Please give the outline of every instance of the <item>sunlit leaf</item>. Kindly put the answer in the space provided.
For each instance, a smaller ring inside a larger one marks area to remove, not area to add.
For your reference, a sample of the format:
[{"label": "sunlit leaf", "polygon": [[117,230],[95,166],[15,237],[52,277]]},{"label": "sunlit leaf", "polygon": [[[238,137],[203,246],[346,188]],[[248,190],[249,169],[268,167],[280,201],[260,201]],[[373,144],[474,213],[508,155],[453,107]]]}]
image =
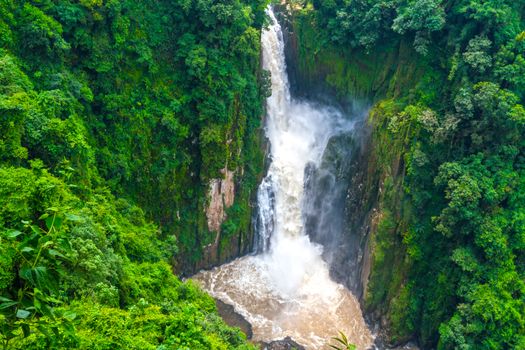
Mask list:
[{"label": "sunlit leaf", "polygon": [[11,230],[7,232],[7,237],[10,238],[15,238],[20,235],[22,234],[22,232],[15,230]]},{"label": "sunlit leaf", "polygon": [[21,250],[21,252],[26,253],[28,253],[34,251],[34,248],[27,246],[23,247]]},{"label": "sunlit leaf", "polygon": [[72,321],[76,318],[77,314],[75,312],[71,311],[65,311],[63,315],[63,317],[69,321]]},{"label": "sunlit leaf", "polygon": [[30,316],[31,313],[29,311],[21,309],[18,309],[16,315],[17,318],[24,319]]},{"label": "sunlit leaf", "polygon": [[77,222],[83,222],[86,220],[82,217],[74,214],[66,213],[65,216],[66,219],[70,221]]}]

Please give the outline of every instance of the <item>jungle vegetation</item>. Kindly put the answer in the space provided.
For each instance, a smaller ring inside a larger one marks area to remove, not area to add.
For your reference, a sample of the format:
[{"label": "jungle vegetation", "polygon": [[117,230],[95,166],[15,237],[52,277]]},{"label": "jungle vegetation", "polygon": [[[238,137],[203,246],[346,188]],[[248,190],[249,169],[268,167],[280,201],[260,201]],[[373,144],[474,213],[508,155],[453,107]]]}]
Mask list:
[{"label": "jungle vegetation", "polygon": [[[325,81],[343,95],[360,92],[373,100],[370,122],[377,159],[386,170],[395,159],[401,170],[386,177],[381,218],[375,239],[376,248],[368,294],[365,301],[367,311],[381,310],[388,320],[390,337],[393,342],[414,337],[423,348],[456,349],[525,349],[525,108],[525,1],[505,0],[315,0],[296,3],[296,25],[303,50],[300,54],[313,56],[303,68],[320,61],[331,69]],[[372,81],[378,77],[390,77],[382,87],[374,90]]]},{"label": "jungle vegetation", "polygon": [[229,235],[241,229],[259,168],[260,152],[256,141],[262,110],[265,77],[259,72],[259,45],[265,2],[224,0],[169,1],[165,0],[0,0],[0,347],[15,349],[251,349],[241,331],[227,327],[216,313],[214,301],[191,283],[183,283],[174,275],[174,268],[189,266],[201,258],[201,247],[212,237],[205,227],[203,209],[209,179],[221,176],[220,169],[243,169],[242,188],[227,221]]},{"label": "jungle vegetation", "polygon": [[[213,300],[190,283],[179,281],[172,268],[190,267],[202,258],[202,247],[214,238],[207,230],[203,211],[208,180],[221,177],[221,169],[242,170],[235,180],[241,190],[223,226],[226,239],[246,229],[250,197],[261,169],[261,152],[257,138],[269,79],[260,69],[260,34],[267,2],[247,0],[0,0],[0,342],[5,349],[120,349],[251,349],[243,334],[224,325],[216,313]],[[385,206],[377,235],[378,244],[366,304],[368,309],[382,308],[388,319],[392,340],[416,339],[423,348],[456,349],[525,349],[525,22],[525,2],[521,0],[318,0],[298,3],[302,18],[317,29],[311,38],[317,56],[334,49],[342,57],[362,57],[403,47],[405,66],[417,66],[419,73],[409,77],[397,73],[390,86],[373,96],[375,104],[370,117],[380,162],[388,163],[399,154],[403,180],[386,182]],[[332,75],[328,82],[340,91],[350,88],[345,75]],[[350,66],[352,62],[330,57],[335,68]],[[404,255],[391,265],[392,246]],[[363,69],[359,85],[371,82]],[[402,188],[402,201],[396,193],[396,185]],[[380,275],[386,265],[394,270]]]}]

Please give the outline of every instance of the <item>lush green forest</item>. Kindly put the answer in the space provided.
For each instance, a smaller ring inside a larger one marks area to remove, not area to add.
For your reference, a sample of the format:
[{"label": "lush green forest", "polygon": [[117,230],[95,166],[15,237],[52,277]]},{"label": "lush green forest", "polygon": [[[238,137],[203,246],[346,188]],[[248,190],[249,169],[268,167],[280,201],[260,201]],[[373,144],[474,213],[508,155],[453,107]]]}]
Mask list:
[{"label": "lush green forest", "polygon": [[191,268],[202,256],[202,246],[212,240],[203,211],[209,179],[221,177],[220,169],[242,170],[235,181],[241,185],[223,230],[226,238],[246,229],[250,196],[261,166],[258,132],[266,89],[260,69],[260,33],[265,2],[229,0],[222,1],[40,0],[0,0],[0,342],[4,348],[37,349],[59,348],[106,349],[215,349],[250,348],[240,331],[226,327],[216,313],[214,301],[190,283],[182,283],[172,272]]},{"label": "lush green forest", "polygon": [[[223,176],[224,169],[235,171],[236,197],[220,230],[220,249],[250,230],[250,201],[262,168],[262,149],[259,136],[264,97],[268,94],[268,76],[260,69],[260,32],[264,22],[265,1],[241,0],[0,0],[0,342],[5,349],[119,349],[252,349],[241,332],[226,326],[216,313],[214,301],[191,283],[180,281],[173,272],[191,271],[204,258],[202,248],[214,240],[215,234],[208,229],[204,212],[209,181]],[[340,96],[363,97],[373,102],[370,118],[375,173],[382,175],[379,221],[376,228],[369,287],[364,298],[365,313],[383,316],[390,340],[395,344],[415,338],[423,349],[525,349],[525,54],[525,0],[316,0],[291,2],[299,50],[298,67],[315,79],[320,76]]]},{"label": "lush green forest", "polygon": [[321,69],[325,70],[324,82],[342,96],[363,96],[375,102],[370,117],[373,151],[379,172],[384,173],[378,226],[375,235],[373,264],[365,304],[365,312],[380,314],[386,320],[391,341],[401,342],[415,336],[422,348],[455,349],[525,349],[525,108],[525,1],[504,0],[315,0],[296,3],[294,24],[299,43],[299,66],[311,76]]}]

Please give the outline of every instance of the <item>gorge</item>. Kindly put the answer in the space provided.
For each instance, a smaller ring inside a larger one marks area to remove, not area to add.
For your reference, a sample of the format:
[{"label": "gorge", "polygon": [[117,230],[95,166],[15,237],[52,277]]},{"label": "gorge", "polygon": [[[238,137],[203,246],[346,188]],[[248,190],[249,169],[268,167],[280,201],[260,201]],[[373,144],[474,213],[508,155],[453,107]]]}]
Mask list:
[{"label": "gorge", "polygon": [[341,330],[361,349],[398,349],[414,345],[423,350],[525,350],[525,0],[292,0],[281,2],[257,0],[1,0],[0,5],[0,349],[247,350],[294,347],[324,350]]},{"label": "gorge", "polygon": [[[358,301],[346,287],[333,281],[329,275],[329,265],[322,258],[339,244],[337,237],[342,235],[345,188],[336,186],[336,175],[330,172],[329,166],[335,166],[334,161],[326,157],[327,145],[337,147],[337,140],[344,141],[338,149],[348,151],[352,143],[343,143],[352,139],[356,124],[366,115],[366,109],[352,115],[346,115],[335,107],[320,105],[313,102],[292,98],[287,75],[283,34],[272,8],[266,10],[271,22],[262,34],[263,67],[271,73],[271,95],[267,100],[267,112],[265,132],[270,144],[270,165],[266,176],[260,185],[258,191],[255,255],[243,257],[209,271],[203,271],[192,277],[213,296],[231,305],[251,323],[255,340],[268,342],[289,336],[308,349],[327,349],[331,337],[337,335],[337,331],[343,331],[359,349],[367,349],[372,345],[373,337],[363,319]],[[322,236],[325,247],[312,241],[306,231],[313,235]],[[325,203],[322,207],[314,209],[312,201]],[[317,177],[313,174],[317,169],[324,174]]]}]

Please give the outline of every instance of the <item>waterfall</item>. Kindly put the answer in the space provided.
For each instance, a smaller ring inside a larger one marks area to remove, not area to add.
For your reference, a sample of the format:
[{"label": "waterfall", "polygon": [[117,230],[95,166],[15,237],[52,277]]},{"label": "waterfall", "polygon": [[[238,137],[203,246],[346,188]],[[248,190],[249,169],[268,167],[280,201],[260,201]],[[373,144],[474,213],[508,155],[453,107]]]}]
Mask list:
[{"label": "waterfall", "polygon": [[305,172],[308,167],[319,165],[325,148],[330,138],[351,131],[354,124],[337,109],[303,101],[296,101],[291,97],[285,63],[283,34],[271,8],[266,11],[272,23],[262,33],[263,66],[271,73],[272,94],[267,100],[267,115],[265,132],[271,146],[271,161],[267,175],[258,188],[257,255],[244,257],[209,271],[204,271],[193,277],[212,295],[231,305],[252,324],[255,340],[271,341],[289,336],[309,349],[327,349],[329,340],[341,330],[361,349],[366,349],[371,345],[373,338],[362,317],[358,302],[346,288],[330,279],[328,265],[322,260],[322,247],[310,241],[305,232],[303,209],[309,198],[304,198]]}]

